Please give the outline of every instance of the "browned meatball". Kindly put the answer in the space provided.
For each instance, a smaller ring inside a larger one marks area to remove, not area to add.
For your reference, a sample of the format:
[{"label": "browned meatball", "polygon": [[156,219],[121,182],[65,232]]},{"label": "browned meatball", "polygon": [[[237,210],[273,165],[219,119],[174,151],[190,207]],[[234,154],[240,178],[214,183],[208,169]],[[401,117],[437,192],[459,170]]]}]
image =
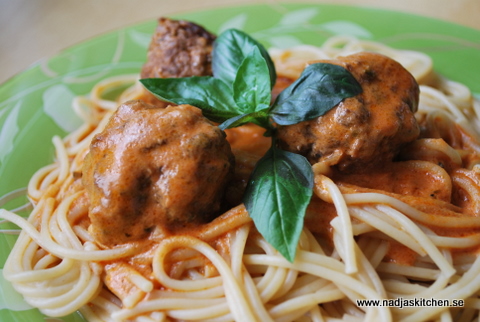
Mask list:
[{"label": "browned meatball", "polygon": [[[147,55],[147,61],[143,66],[141,72],[141,78],[173,78],[199,76],[208,76],[212,75],[211,60],[212,46],[216,36],[210,33],[200,26],[191,22],[181,20],[179,21],[166,18],[159,18],[155,33],[153,34]],[[163,107],[170,105],[169,103],[162,101],[146,90],[144,90],[139,98],[148,103],[156,106]]]},{"label": "browned meatball", "polygon": [[363,92],[355,97],[346,99],[324,115],[315,119],[288,126],[281,126],[278,131],[279,143],[281,147],[287,150],[305,155],[312,164],[323,160],[330,165],[337,165],[341,171],[354,171],[381,164],[386,161],[391,161],[403,145],[416,139],[419,134],[419,127],[413,114],[418,109],[419,91],[418,84],[410,73],[397,62],[383,55],[365,52],[343,57],[326,62],[342,66],[352,73],[362,87]]},{"label": "browned meatball", "polygon": [[198,108],[188,105],[171,106],[166,108],[157,108],[140,101],[129,101],[120,106],[109,122],[104,131],[96,135],[92,141],[83,169],[83,181],[90,202],[89,215],[91,222],[90,230],[96,240],[105,245],[113,245],[145,238],[157,225],[172,231],[189,225],[208,221],[220,210],[223,194],[234,167],[234,158],[224,133],[206,119]]},{"label": "browned meatball", "polygon": [[143,67],[141,73],[141,78],[163,78],[180,77],[203,76],[212,75],[211,60],[212,44],[216,37],[200,26],[191,22],[180,20],[172,20],[165,18],[160,18],[155,32],[152,38],[147,57],[147,61]]}]

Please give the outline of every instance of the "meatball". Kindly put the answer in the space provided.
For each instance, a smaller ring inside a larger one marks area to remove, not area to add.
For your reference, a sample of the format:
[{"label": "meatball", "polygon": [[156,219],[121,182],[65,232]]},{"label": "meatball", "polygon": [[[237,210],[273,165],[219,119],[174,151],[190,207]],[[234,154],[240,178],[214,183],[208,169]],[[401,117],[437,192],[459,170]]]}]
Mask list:
[{"label": "meatball", "polygon": [[397,62],[383,55],[375,53],[363,52],[328,61],[320,61],[342,66],[348,70],[362,86],[363,92],[356,96],[344,100],[324,115],[314,119],[287,126],[279,126],[278,131],[279,146],[286,150],[304,155],[312,164],[321,161],[325,162],[331,166],[336,165],[340,171],[354,171],[380,165],[384,162],[393,160],[403,145],[416,139],[420,131],[414,115],[418,107],[419,93],[419,87],[413,76]]},{"label": "meatball", "polygon": [[142,78],[166,78],[179,77],[206,76],[212,74],[211,59],[212,46],[216,36],[210,33],[200,26],[191,22],[180,20],[172,20],[165,18],[160,18],[155,32],[151,41],[147,56],[147,61],[142,68],[141,75]]},{"label": "meatball", "polygon": [[95,136],[85,159],[82,178],[89,200],[90,232],[99,243],[110,246],[140,239],[147,237],[152,230],[159,226],[166,231],[174,231],[181,228],[211,220],[221,209],[223,195],[234,168],[234,157],[223,132],[204,117],[198,108],[188,105],[170,106],[166,108],[157,108],[139,100],[124,103],[111,118],[104,131]]},{"label": "meatball", "polygon": [[[173,20],[166,18],[160,18],[150,44],[147,55],[147,61],[143,66],[141,72],[141,78],[173,78],[199,76],[212,76],[212,71],[211,63],[212,59],[212,46],[216,36],[210,33],[200,26],[191,22],[180,20]],[[166,107],[171,103],[163,102],[145,89],[139,98],[148,103],[160,107]]]}]

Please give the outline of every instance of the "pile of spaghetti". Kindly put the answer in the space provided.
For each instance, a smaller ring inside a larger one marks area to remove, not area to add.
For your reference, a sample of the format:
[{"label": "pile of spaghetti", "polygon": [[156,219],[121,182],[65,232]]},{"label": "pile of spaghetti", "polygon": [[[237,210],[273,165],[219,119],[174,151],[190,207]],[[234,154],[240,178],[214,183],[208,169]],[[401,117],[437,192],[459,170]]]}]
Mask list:
[{"label": "pile of spaghetti", "polygon": [[[402,149],[395,165],[382,172],[342,173],[320,163],[313,165],[314,181],[313,196],[306,212],[305,223],[293,263],[286,260],[258,233],[243,204],[239,204],[209,222],[183,232],[139,243],[122,243],[109,247],[96,242],[90,231],[89,204],[81,178],[82,168],[94,136],[101,133],[120,103],[146,96],[136,75],[106,79],[94,87],[89,95],[76,98],[72,106],[85,122],[81,127],[64,138],[53,138],[56,154],[55,162],[39,170],[28,184],[28,195],[35,207],[28,220],[6,210],[0,210],[0,217],[18,225],[22,230],[4,268],[5,277],[28,302],[49,316],[63,316],[79,310],[87,321],[159,321],[182,320],[237,321],[324,321],[337,319],[375,321],[471,321],[478,318],[480,307],[480,258],[477,254],[480,243],[480,165],[479,105],[465,86],[435,75],[431,60],[421,53],[391,49],[378,43],[336,36],[320,47],[302,46],[285,50],[271,49],[270,53],[279,76],[296,79],[308,61],[329,59],[358,52],[371,51],[388,56],[401,63],[415,78],[420,86],[420,98],[416,117],[423,135]],[[361,306],[357,300],[434,299],[451,301],[448,306]],[[248,125],[230,134],[233,148],[254,150],[256,141],[242,141],[239,134],[251,131]],[[251,169],[249,154],[237,152],[236,169]],[[104,100],[104,93],[131,84],[115,101]],[[250,134],[248,140],[264,140],[263,136]]]}]

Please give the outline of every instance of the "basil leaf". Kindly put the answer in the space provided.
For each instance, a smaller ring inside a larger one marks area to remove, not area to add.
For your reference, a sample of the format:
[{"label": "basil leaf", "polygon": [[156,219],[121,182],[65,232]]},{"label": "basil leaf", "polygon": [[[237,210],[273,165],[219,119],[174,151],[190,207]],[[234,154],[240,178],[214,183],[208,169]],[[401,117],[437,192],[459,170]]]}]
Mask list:
[{"label": "basil leaf", "polygon": [[244,196],[244,203],[257,229],[268,242],[292,263],[295,257],[298,241],[303,227],[305,212],[312,196],[313,180],[313,174],[310,163],[302,156],[279,149],[273,145],[267,153],[257,164],[249,180]]},{"label": "basil leaf", "polygon": [[155,78],[141,79],[140,82],[153,94],[158,98],[165,101],[177,104],[189,104],[197,107],[201,109],[205,117],[215,122],[222,122],[239,114],[238,109],[235,104],[230,88],[222,81],[209,76],[204,76],[200,77],[196,76],[195,77],[175,78]]},{"label": "basil leaf", "polygon": [[273,120],[280,125],[289,125],[312,119],[325,114],[326,113],[346,98],[356,96],[362,92],[361,86],[349,71],[340,66],[326,63],[316,63],[307,66],[298,79],[279,94],[270,111]]},{"label": "basil leaf", "polygon": [[219,125],[220,130],[224,130],[230,128],[237,127],[243,125],[247,123],[254,123],[266,129],[273,129],[269,121],[269,113],[268,115],[269,105],[261,105],[258,107],[265,107],[258,111],[250,113],[243,114],[229,119]]},{"label": "basil leaf", "polygon": [[251,52],[253,48],[258,47],[268,66],[270,78],[270,87],[273,88],[276,80],[276,74],[274,65],[266,49],[257,41],[242,31],[235,29],[228,29],[219,35],[213,44],[212,59],[212,68],[214,77],[218,78],[230,85],[234,83],[238,69],[246,56]]},{"label": "basil leaf", "polygon": [[267,63],[262,56],[258,47],[254,47],[250,53],[245,58],[239,67],[236,77],[233,84],[233,97],[238,108],[244,113],[251,113],[258,109],[258,106],[270,105],[271,101],[271,94],[270,81]]}]

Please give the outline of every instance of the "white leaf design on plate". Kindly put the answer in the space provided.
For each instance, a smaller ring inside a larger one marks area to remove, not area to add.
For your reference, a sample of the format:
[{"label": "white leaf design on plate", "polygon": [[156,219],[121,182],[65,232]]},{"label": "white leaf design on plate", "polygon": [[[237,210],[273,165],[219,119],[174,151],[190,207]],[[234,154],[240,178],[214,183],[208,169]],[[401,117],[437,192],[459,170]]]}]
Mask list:
[{"label": "white leaf design on plate", "polygon": [[228,20],[221,25],[218,31],[218,35],[219,34],[228,29],[236,29],[243,30],[245,26],[248,16],[247,14],[243,13],[242,13]]},{"label": "white leaf design on plate", "polygon": [[278,36],[270,37],[268,40],[272,46],[281,49],[287,48],[295,46],[302,45],[303,43],[296,37],[288,35],[283,35],[285,36]]},{"label": "white leaf design on plate", "polygon": [[3,274],[3,269],[0,269],[0,310],[5,309],[16,311],[24,311],[34,308],[24,301],[23,297],[18,293],[16,291],[9,282],[4,279]]},{"label": "white leaf design on plate", "polygon": [[43,96],[44,109],[45,113],[51,117],[57,125],[67,132],[71,132],[80,126],[82,123],[81,119],[72,111],[72,102],[75,96],[75,94],[69,90],[67,86],[60,84],[47,89],[44,93]]},{"label": "white leaf design on plate", "polygon": [[349,21],[337,20],[339,21],[333,21],[322,24],[321,27],[326,30],[331,32],[333,34],[337,34],[354,36],[360,38],[373,38],[372,33],[360,25]]},{"label": "white leaf design on plate", "polygon": [[279,25],[296,25],[308,23],[310,20],[318,14],[318,8],[307,8],[305,9],[295,10],[284,15],[279,23],[281,24]]},{"label": "white leaf design on plate", "polygon": [[20,100],[13,108],[7,117],[0,131],[0,163],[3,163],[6,156],[13,150],[14,146],[13,142],[15,137],[19,130],[18,124],[17,124],[20,107],[22,102]]},{"label": "white leaf design on plate", "polygon": [[151,41],[152,37],[152,33],[145,33],[134,30],[130,30],[128,33],[129,36],[133,41],[135,43],[141,47],[147,49]]}]

